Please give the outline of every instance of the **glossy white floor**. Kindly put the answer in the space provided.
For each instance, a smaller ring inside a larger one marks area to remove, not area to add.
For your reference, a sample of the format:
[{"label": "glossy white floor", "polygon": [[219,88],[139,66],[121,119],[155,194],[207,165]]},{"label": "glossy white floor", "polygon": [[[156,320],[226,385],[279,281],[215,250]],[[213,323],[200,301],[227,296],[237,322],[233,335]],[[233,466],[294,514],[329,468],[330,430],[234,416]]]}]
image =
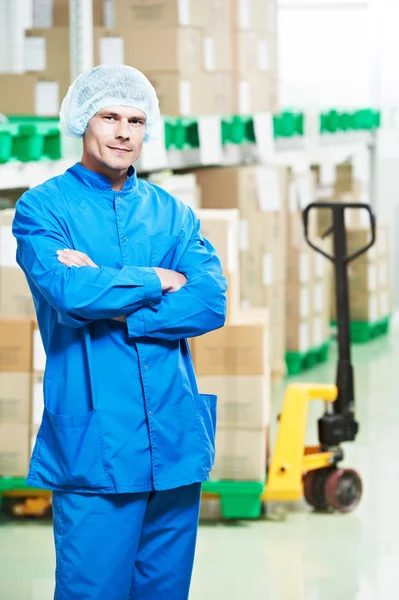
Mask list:
[{"label": "glossy white floor", "polygon": [[[346,465],[356,468],[364,479],[364,498],[356,513],[347,516],[312,514],[305,505],[291,509],[282,522],[263,521],[234,524],[201,525],[195,569],[190,600],[328,600],[389,600],[398,596],[395,590],[399,561],[399,513],[397,509],[399,492],[399,331],[394,331],[391,336],[355,349],[358,414],[362,429],[357,441],[346,448]],[[51,526],[28,523],[17,524],[3,523],[0,528],[0,600],[52,600],[54,561]],[[334,355],[330,363],[308,373],[302,380],[333,382],[335,373]],[[321,411],[321,405],[315,405],[309,420],[309,442],[315,441],[317,418]],[[274,412],[279,413],[284,388],[275,389]]]}]

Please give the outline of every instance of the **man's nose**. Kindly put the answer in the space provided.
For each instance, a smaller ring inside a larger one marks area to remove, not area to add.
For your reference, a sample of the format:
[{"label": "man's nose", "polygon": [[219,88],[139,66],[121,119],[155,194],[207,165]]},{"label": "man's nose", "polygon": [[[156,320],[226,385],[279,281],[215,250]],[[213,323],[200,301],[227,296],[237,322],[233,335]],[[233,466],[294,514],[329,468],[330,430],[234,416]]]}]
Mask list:
[{"label": "man's nose", "polygon": [[130,131],[128,119],[123,118],[118,121],[118,123],[116,131],[116,137],[120,138],[129,139],[130,137]]}]

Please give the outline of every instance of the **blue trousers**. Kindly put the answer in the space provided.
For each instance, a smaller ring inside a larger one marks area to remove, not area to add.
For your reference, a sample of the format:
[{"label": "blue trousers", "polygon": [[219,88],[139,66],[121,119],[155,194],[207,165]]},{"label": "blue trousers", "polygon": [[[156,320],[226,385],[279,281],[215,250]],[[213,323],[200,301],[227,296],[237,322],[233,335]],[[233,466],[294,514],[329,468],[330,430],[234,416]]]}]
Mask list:
[{"label": "blue trousers", "polygon": [[55,600],[188,600],[198,527],[201,487],[199,483],[184,487],[160,492],[111,495],[86,495],[64,492],[53,492],[53,510],[56,557],[56,581]]}]

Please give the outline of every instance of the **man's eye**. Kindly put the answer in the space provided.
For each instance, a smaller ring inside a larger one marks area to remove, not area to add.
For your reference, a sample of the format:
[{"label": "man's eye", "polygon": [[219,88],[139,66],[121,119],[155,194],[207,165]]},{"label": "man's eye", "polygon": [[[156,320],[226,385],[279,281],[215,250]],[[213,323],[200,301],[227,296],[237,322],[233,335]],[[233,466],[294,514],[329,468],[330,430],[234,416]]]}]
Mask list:
[{"label": "man's eye", "polygon": [[132,124],[137,125],[142,125],[144,124],[143,121],[137,119],[133,119],[129,122]]},{"label": "man's eye", "polygon": [[115,119],[115,117],[111,116],[105,116],[104,118],[110,121],[116,120]]}]

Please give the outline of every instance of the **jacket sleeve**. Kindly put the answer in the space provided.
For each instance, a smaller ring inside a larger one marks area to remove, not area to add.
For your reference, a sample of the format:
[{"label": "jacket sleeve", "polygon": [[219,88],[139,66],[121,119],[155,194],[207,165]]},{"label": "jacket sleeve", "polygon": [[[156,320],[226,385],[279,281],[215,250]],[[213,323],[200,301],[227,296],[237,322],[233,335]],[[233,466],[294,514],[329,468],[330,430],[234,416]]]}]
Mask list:
[{"label": "jacket sleeve", "polygon": [[170,268],[184,274],[187,278],[187,284],[177,292],[164,295],[161,303],[154,307],[142,307],[126,317],[129,337],[147,337],[168,340],[174,340],[199,336],[213,330],[220,328],[224,325],[226,316],[226,300],[227,280],[222,274],[222,266],[214,248],[200,233],[200,222],[191,209],[188,209],[175,263]]},{"label": "jacket sleeve", "polygon": [[121,269],[102,267],[97,269],[90,267],[67,267],[58,261],[57,251],[71,246],[61,226],[52,214],[39,204],[23,197],[17,203],[13,229],[13,233],[17,240],[17,262],[24,271],[26,276],[42,294],[57,313],[59,322],[70,327],[79,328],[93,320],[114,318],[125,315],[146,304],[160,302],[162,298],[162,289],[160,279],[152,268],[125,266]]}]

